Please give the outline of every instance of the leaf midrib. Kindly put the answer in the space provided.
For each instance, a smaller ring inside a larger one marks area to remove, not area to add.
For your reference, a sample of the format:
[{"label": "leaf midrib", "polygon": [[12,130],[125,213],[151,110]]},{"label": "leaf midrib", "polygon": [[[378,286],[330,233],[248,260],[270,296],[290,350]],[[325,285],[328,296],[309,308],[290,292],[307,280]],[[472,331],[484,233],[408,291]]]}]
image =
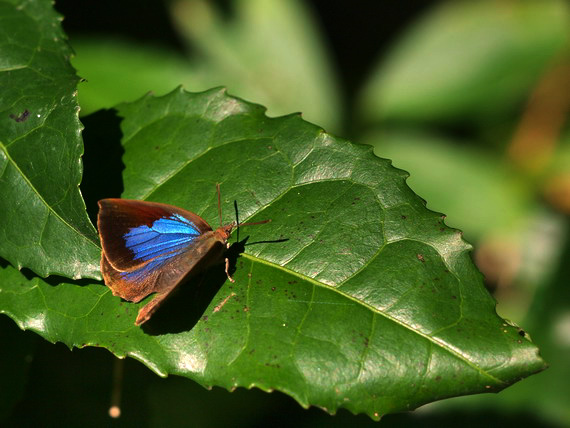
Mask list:
[{"label": "leaf midrib", "polygon": [[[73,226],[66,220],[56,211],[47,202],[36,188],[30,181],[27,176],[23,172],[15,161],[10,155],[4,143],[0,142],[0,147],[5,154],[8,160],[14,167],[20,175],[36,195],[42,203],[48,210],[50,212],[66,226],[73,231],[86,240],[86,241],[97,249],[101,250],[100,249],[99,245],[84,233]],[[43,234],[43,228],[42,231]]]},{"label": "leaf midrib", "polygon": [[372,312],[377,314],[405,328],[427,340],[456,357],[475,370],[498,384],[505,384],[505,382],[489,373],[476,365],[463,355],[436,338],[414,329],[409,325],[379,310],[373,306],[348,294],[337,288],[333,287],[302,274],[275,263],[244,253],[243,252],[242,256],[254,262],[260,263],[282,271],[295,276],[314,285],[330,290],[368,309]]}]

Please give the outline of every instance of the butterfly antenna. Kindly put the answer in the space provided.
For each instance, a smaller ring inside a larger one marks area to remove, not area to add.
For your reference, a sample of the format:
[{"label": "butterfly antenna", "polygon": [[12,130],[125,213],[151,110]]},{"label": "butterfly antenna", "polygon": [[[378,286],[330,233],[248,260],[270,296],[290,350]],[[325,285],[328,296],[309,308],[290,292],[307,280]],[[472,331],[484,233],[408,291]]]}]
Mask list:
[{"label": "butterfly antenna", "polygon": [[240,227],[238,211],[237,200],[234,200],[234,206],[236,218],[235,225],[236,223],[237,232],[237,236],[236,238],[239,243],[239,225]]},{"label": "butterfly antenna", "polygon": [[[236,221],[235,223],[239,234],[239,229],[242,226],[254,225],[263,224],[270,222],[271,222],[271,219],[255,222],[240,223],[239,220],[238,212],[237,201],[234,201],[234,205],[236,214]],[[238,236],[238,242],[239,240],[239,235]]]},{"label": "butterfly antenna", "polygon": [[218,183],[216,183],[217,192],[218,200],[218,210],[219,216],[220,226],[222,226],[222,218],[221,203],[221,199],[220,184]]}]

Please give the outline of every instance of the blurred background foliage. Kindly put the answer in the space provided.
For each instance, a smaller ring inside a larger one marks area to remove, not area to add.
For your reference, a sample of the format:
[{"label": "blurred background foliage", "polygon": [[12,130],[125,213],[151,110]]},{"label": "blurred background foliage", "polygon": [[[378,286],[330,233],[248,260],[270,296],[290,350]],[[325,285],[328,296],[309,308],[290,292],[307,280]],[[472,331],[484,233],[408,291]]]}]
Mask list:
[{"label": "blurred background foliage", "polygon": [[[305,119],[352,141],[373,145],[376,155],[392,159],[395,166],[410,172],[409,186],[427,201],[428,208],[447,214],[446,224],[463,230],[466,239],[475,245],[473,257],[498,303],[498,314],[521,325],[541,349],[550,368],[499,393],[452,399],[428,405],[411,414],[386,416],[383,426],[510,426],[570,426],[570,134],[570,4],[563,0],[512,0],[353,2],[282,0],[207,1],[203,0],[89,1],[56,0],[56,7],[65,17],[63,24],[76,54],[72,62],[86,82],[78,87],[82,115],[138,98],[149,91],[161,96],[180,84],[194,92],[223,84],[232,94],[267,106],[270,117],[301,111]],[[132,359],[124,364],[121,419],[111,421],[107,415],[112,386],[114,358],[102,349],[66,350],[64,346],[45,343],[30,332],[21,333],[6,317],[0,317],[2,343],[12,343],[14,348],[1,347],[3,377],[11,388],[0,388],[0,419],[16,424],[31,422],[38,413],[49,424],[85,426],[107,424],[147,426],[316,426],[373,425],[371,420],[342,411],[334,418],[317,409],[304,410],[283,394],[240,390],[230,393],[220,389],[207,391],[185,379],[160,379]]]}]

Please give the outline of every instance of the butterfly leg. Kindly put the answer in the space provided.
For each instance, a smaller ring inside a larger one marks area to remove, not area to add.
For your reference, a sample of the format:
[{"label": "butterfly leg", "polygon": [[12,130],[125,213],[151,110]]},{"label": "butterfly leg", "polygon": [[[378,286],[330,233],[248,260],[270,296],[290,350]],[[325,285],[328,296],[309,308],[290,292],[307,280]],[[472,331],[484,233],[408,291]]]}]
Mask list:
[{"label": "butterfly leg", "polygon": [[235,280],[230,276],[229,271],[229,259],[227,258],[225,258],[225,272],[229,280],[233,283],[235,283]]},{"label": "butterfly leg", "polygon": [[158,308],[161,303],[169,296],[169,292],[164,293],[157,293],[153,299],[147,304],[142,308],[140,309],[135,322],[135,325],[139,326],[149,320],[153,314]]}]

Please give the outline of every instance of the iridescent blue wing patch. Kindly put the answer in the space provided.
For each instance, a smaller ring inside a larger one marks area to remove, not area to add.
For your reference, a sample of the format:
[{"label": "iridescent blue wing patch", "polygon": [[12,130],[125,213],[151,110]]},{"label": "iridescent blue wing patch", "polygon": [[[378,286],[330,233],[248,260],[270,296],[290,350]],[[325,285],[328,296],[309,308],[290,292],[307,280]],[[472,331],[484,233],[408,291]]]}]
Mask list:
[{"label": "iridescent blue wing patch", "polygon": [[143,225],[131,228],[123,237],[125,241],[125,247],[133,253],[134,260],[139,260],[144,262],[151,261],[156,265],[157,262],[164,261],[169,259],[184,252],[201,233],[194,223],[178,214],[173,214],[172,216],[155,220],[151,226]]},{"label": "iridescent blue wing patch", "polygon": [[116,269],[121,271],[132,270],[158,258],[164,260],[179,254],[199,236],[212,230],[210,226],[196,214],[170,205],[143,201],[116,199],[104,199],[99,202],[98,226],[103,250],[109,263]]}]

